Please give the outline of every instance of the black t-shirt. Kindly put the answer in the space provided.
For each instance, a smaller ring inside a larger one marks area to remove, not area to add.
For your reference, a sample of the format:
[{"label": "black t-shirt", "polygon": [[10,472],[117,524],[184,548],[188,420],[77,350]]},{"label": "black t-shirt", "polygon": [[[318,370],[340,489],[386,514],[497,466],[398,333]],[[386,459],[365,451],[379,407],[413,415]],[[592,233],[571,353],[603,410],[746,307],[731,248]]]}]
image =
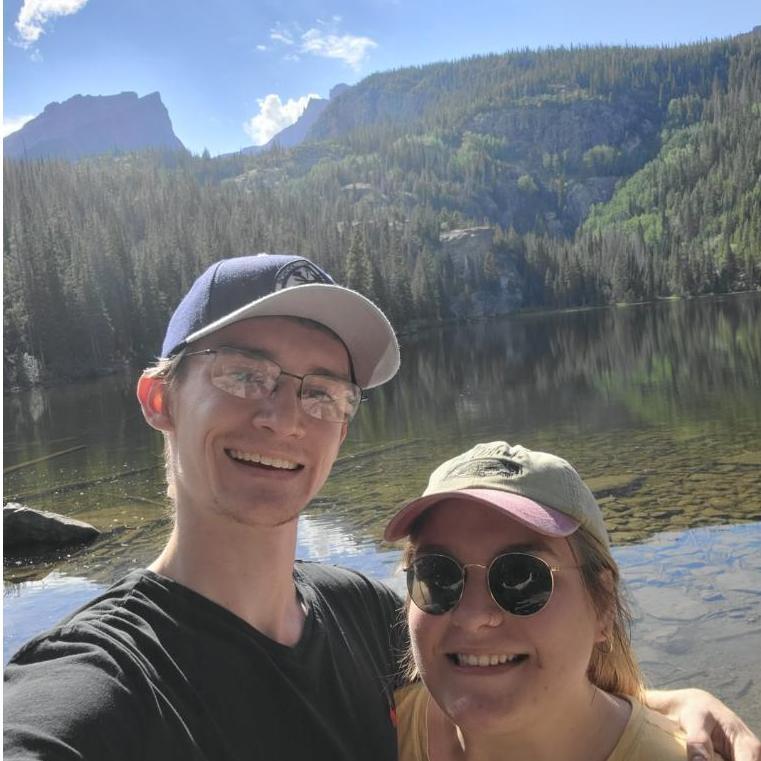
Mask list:
[{"label": "black t-shirt", "polygon": [[352,571],[310,563],[297,563],[293,578],[309,609],[300,641],[292,648],[276,643],[221,606],[167,578],[146,570],[133,572],[53,630],[29,642],[11,660],[6,671],[4,704],[5,759],[176,760],[300,759],[391,760],[397,758],[392,692],[398,680],[397,660],[406,636],[399,614],[400,599],[382,585]]}]

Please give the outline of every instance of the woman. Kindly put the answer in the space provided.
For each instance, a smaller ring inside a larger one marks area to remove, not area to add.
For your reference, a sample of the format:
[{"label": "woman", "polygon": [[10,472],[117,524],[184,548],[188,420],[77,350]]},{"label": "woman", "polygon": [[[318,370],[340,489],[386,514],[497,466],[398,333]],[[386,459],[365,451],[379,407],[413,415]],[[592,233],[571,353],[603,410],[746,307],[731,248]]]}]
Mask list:
[{"label": "woman", "polygon": [[597,501],[575,470],[562,458],[501,442],[479,445],[442,465],[433,473],[423,496],[405,505],[389,523],[385,535],[389,541],[410,537],[404,560],[409,593],[408,618],[414,663],[422,681],[398,693],[400,760],[485,759],[591,761],[674,761],[686,759],[686,745],[675,724],[642,705],[643,681],[630,646],[627,613],[621,594],[618,569],[611,555],[607,533]]}]

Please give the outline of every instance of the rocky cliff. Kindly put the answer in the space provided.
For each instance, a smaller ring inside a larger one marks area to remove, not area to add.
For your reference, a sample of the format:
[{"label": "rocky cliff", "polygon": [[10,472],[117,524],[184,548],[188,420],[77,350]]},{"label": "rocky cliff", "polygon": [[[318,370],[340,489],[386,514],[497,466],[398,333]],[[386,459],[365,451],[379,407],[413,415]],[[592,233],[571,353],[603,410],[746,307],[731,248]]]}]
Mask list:
[{"label": "rocky cliff", "polygon": [[312,128],[318,121],[332,99],[349,88],[347,84],[338,84],[331,89],[328,99],[316,98],[310,99],[305,109],[297,121],[282,130],[275,135],[266,143],[262,145],[246,147],[240,151],[244,154],[256,154],[277,145],[282,148],[290,148],[300,144],[307,139]]},{"label": "rocky cliff", "polygon": [[[463,287],[454,299],[450,309],[455,317],[480,317],[509,313],[523,306],[524,279],[519,272],[515,258],[508,254],[499,254],[494,251],[494,228],[489,225],[448,231],[440,235],[441,254],[448,257],[452,263],[454,274]],[[494,268],[491,278],[485,280],[481,275],[488,267],[490,257]]]},{"label": "rocky cliff", "polygon": [[124,92],[117,95],[103,96],[76,95],[62,103],[54,102],[47,105],[42,113],[27,123],[18,131],[6,137],[3,142],[5,156],[12,158],[29,158],[56,157],[72,160],[87,156],[117,151],[122,152],[150,148],[184,150],[184,146],[174,133],[169,115],[157,91],[140,98],[135,92]]}]

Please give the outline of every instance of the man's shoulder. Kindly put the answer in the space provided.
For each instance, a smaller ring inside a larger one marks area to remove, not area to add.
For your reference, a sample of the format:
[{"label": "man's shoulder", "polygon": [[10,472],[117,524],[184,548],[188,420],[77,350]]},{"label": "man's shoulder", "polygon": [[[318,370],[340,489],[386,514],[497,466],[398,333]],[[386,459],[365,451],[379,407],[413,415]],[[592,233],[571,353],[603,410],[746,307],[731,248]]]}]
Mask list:
[{"label": "man's shoulder", "polygon": [[131,638],[129,632],[137,628],[145,628],[145,620],[161,613],[161,606],[151,598],[157,594],[148,571],[141,570],[130,573],[117,581],[98,596],[75,611],[51,628],[41,633],[24,644],[10,660],[9,664],[22,663],[31,659],[55,657],[54,653],[65,651],[73,647],[89,649],[93,653],[110,651],[112,645],[129,642]]},{"label": "man's shoulder", "polygon": [[403,601],[392,589],[383,583],[364,574],[350,569],[313,562],[296,561],[294,577],[307,603],[313,603],[326,614],[330,610],[330,615],[346,620],[362,621],[367,628],[372,622],[378,627],[383,629],[398,624]]},{"label": "man's shoulder", "polygon": [[344,567],[317,562],[297,560],[295,564],[295,578],[300,581],[321,591],[335,591],[342,595],[353,592],[360,594],[372,594],[391,601],[395,603],[399,601],[399,597],[389,586],[378,580],[358,571]]},{"label": "man's shoulder", "polygon": [[[150,686],[144,677],[145,663],[137,651],[135,634],[140,620],[130,610],[130,599],[141,584],[141,574],[133,573],[119,581],[101,595],[56,626],[27,642],[9,661],[5,671],[4,699],[5,749],[8,758],[68,758],[69,748],[83,749],[81,757],[105,757],[101,750],[118,737],[119,750],[109,751],[108,758],[141,757],[141,743],[145,734],[137,730],[145,725],[144,708],[150,704]],[[100,750],[91,753],[84,750],[92,747]]]}]

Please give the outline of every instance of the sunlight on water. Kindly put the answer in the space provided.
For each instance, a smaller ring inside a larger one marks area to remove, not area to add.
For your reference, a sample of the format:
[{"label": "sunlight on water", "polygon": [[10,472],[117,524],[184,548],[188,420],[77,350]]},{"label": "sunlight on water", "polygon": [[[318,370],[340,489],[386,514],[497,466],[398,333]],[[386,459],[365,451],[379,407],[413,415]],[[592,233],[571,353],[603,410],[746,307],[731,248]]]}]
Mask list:
[{"label": "sunlight on water", "polygon": [[[649,684],[661,687],[700,686],[711,690],[739,711],[758,732],[761,727],[761,583],[761,522],[742,525],[696,529],[662,534],[645,543],[613,548],[621,568],[634,615],[633,640]],[[4,656],[5,662],[25,640],[46,629],[99,593],[104,587],[78,577],[66,577],[54,572],[42,580],[6,587],[4,599]],[[298,554],[302,559],[347,566],[390,584],[401,596],[405,593],[398,550],[379,550],[371,543],[358,543],[352,536],[318,518],[301,521]]]},{"label": "sunlight on water", "polygon": [[[355,421],[328,483],[302,517],[298,549],[301,557],[351,566],[403,588],[395,575],[399,552],[382,542],[383,525],[399,503],[422,491],[433,466],[480,441],[503,439],[562,455],[575,464],[600,501],[635,601],[636,637],[647,672],[657,684],[693,683],[716,691],[759,725],[761,682],[758,551],[761,520],[761,293],[568,313],[522,315],[436,329],[401,338],[403,363],[399,378],[372,393]],[[165,496],[161,438],[144,424],[135,401],[133,375],[4,397],[5,467],[20,466],[5,476],[3,497],[89,521],[103,532],[94,544],[46,557],[7,556],[5,567],[5,657],[32,633],[46,627],[123,574],[156,558],[172,527]]]}]

